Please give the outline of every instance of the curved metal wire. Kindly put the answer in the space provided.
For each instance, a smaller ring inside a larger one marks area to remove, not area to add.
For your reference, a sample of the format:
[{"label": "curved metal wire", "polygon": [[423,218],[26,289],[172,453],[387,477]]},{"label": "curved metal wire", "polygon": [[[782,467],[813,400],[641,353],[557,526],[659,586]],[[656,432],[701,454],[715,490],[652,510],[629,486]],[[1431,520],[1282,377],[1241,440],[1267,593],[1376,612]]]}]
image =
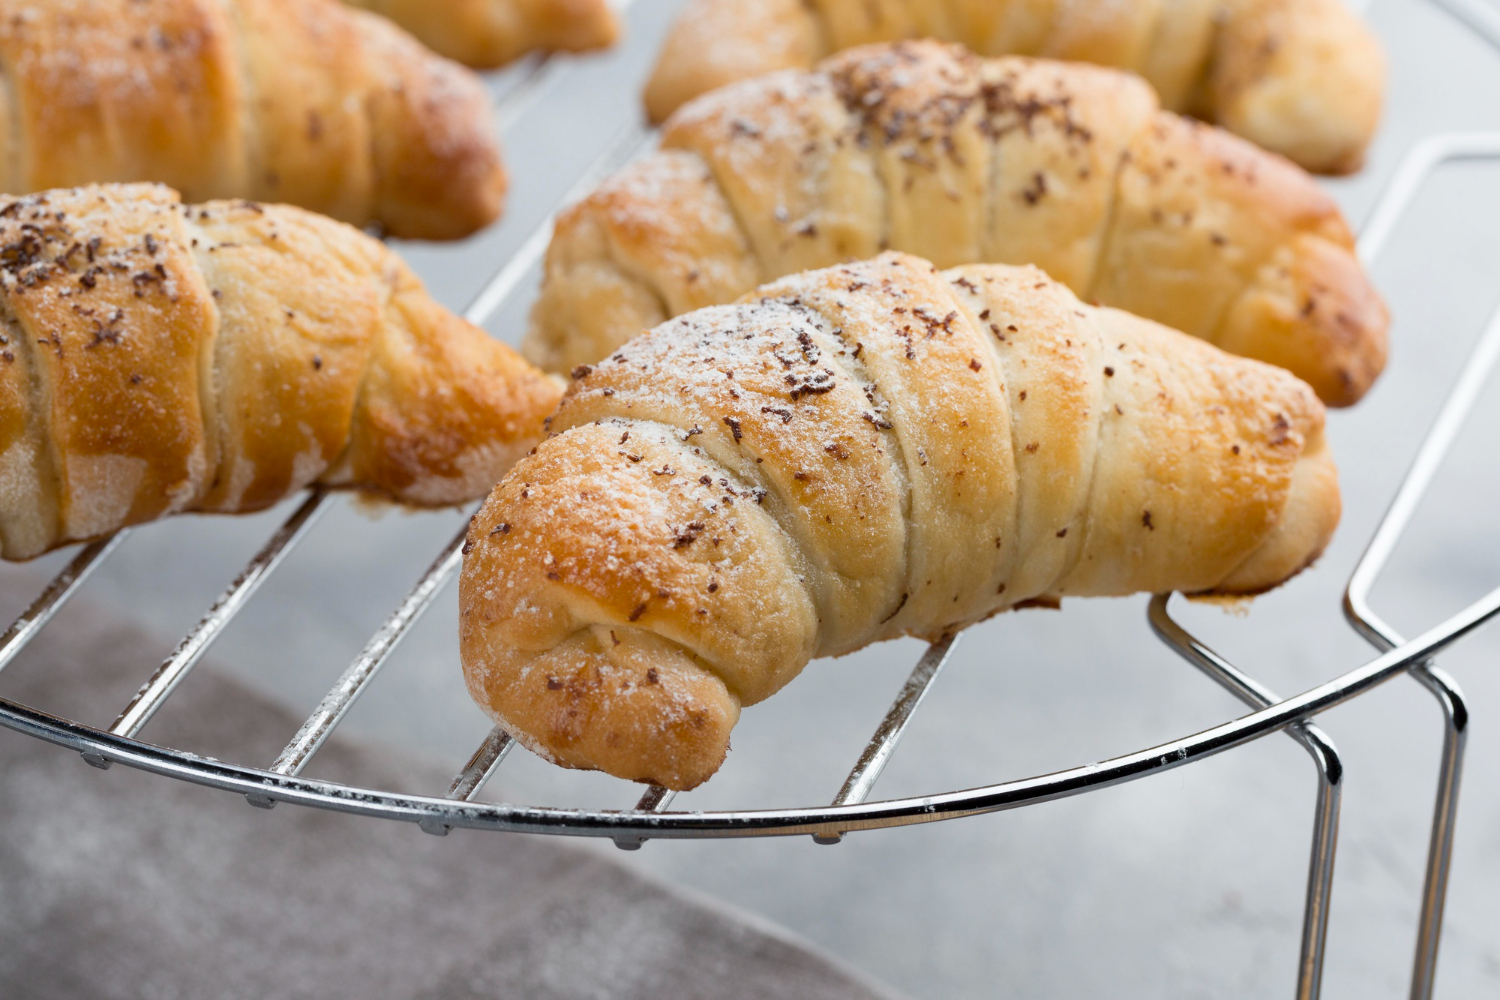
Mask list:
[{"label": "curved metal wire", "polygon": [[622,835],[658,838],[731,837],[806,834],[832,838],[856,831],[935,822],[1064,798],[1170,770],[1258,739],[1353,699],[1430,658],[1500,614],[1499,589],[1420,636],[1335,679],[1269,707],[1192,735],[1117,757],[1056,772],[967,790],[857,804],[770,810],[667,812],[595,810],[482,803],[393,793],[250,768],[121,737],[9,701],[0,700],[0,725],[82,752],[95,752],[106,760],[200,784],[274,800],[390,819],[520,832],[618,838]]},{"label": "curved metal wire", "polygon": [[[1317,1000],[1321,989],[1345,767],[1330,737],[1312,722],[1298,722],[1288,727],[1285,732],[1308,752],[1318,775],[1318,793],[1315,807],[1296,994],[1298,1000]],[[1165,643],[1243,702],[1254,708],[1267,708],[1280,700],[1274,693],[1229,662],[1191,634],[1169,615],[1169,595],[1161,594],[1153,596],[1148,609],[1148,621],[1153,630]]]},{"label": "curved metal wire", "polygon": [[[1402,641],[1401,635],[1375,612],[1369,595],[1500,358],[1500,311],[1498,307],[1421,447],[1398,492],[1352,574],[1344,596],[1344,611],[1351,625],[1378,650],[1389,650]],[[1428,855],[1410,996],[1414,1000],[1427,1000],[1433,992],[1469,718],[1468,708],[1456,683],[1429,661],[1414,664],[1411,675],[1436,697],[1444,717],[1445,733]]]},{"label": "curved metal wire", "polygon": [[[1473,406],[1500,353],[1500,309],[1496,310],[1422,445],[1393,502],[1352,573],[1344,597],[1344,612],[1352,627],[1380,651],[1392,649],[1402,637],[1373,611],[1368,596]],[[1410,1000],[1428,1000],[1433,995],[1469,723],[1469,711],[1459,684],[1432,663],[1425,661],[1411,667],[1411,676],[1433,696],[1440,710],[1444,729],[1409,994]],[[1434,135],[1415,146],[1396,171],[1362,232],[1358,250],[1362,261],[1369,263],[1380,253],[1398,221],[1428,176],[1442,163],[1469,159],[1500,160],[1500,133]],[[1440,0],[1440,5],[1466,22],[1500,52],[1500,13],[1465,0]]]},{"label": "curved metal wire", "polygon": [[[453,571],[452,553],[446,550],[376,637],[328,697],[270,770],[227,764],[133,738],[228,622],[297,541],[326,502],[316,495],[303,504],[145,686],[109,732],[0,699],[0,724],[76,750],[100,767],[114,762],[239,793],[266,807],[280,801],[418,823],[430,833],[445,833],[454,826],[611,838],[622,848],[638,847],[645,839],[803,835],[831,844],[852,831],[925,823],[1014,808],[1075,795],[1169,770],[1283,729],[1306,748],[1318,766],[1319,786],[1297,993],[1308,1000],[1318,995],[1343,772],[1334,744],[1308,719],[1406,671],[1424,683],[1444,707],[1448,724],[1412,997],[1430,996],[1467,715],[1459,690],[1429,663],[1431,656],[1500,613],[1500,589],[1412,642],[1404,643],[1368,610],[1367,593],[1350,581],[1349,617],[1384,651],[1376,660],[1284,702],[1185,633],[1174,634],[1165,594],[1151,602],[1151,625],[1179,652],[1258,711],[1209,730],[1130,754],[1057,772],[961,791],[874,802],[865,801],[920,702],[949,655],[957,636],[934,645],[913,672],[831,806],[747,811],[671,812],[672,792],[649,788],[633,811],[587,810],[484,803],[473,801],[514,744],[502,730],[492,732],[443,798],[403,795],[300,777],[300,771]],[[1427,174],[1440,162],[1458,157],[1500,155],[1500,135],[1438,136],[1419,144],[1403,161],[1366,228],[1359,250],[1366,260],[1378,251]],[[0,641],[0,669],[24,646],[124,536],[123,532],[83,549]],[[480,293],[466,315],[481,323],[503,305],[546,249],[550,218]],[[502,121],[511,125],[557,77],[556,60],[532,59],[502,109]],[[1474,0],[1433,0],[1499,48],[1500,17]],[[648,133],[633,125],[622,132],[573,190],[580,191],[643,145]]]},{"label": "curved metal wire", "polygon": [[[1433,821],[1428,850],[1412,977],[1411,1000],[1427,1000],[1432,994],[1446,893],[1469,716],[1461,689],[1455,681],[1428,661],[1413,665],[1409,672],[1435,698],[1442,713],[1444,729]],[[1438,465],[1464,421],[1500,349],[1500,314],[1498,310],[1407,476],[1389,512],[1353,574],[1345,598],[1346,613],[1358,631],[1383,651],[1393,648],[1401,638],[1368,609],[1367,593],[1407,524]],[[1372,265],[1426,180],[1443,163],[1469,159],[1500,160],[1500,133],[1459,133],[1430,136],[1414,145],[1396,168],[1362,229],[1357,250],[1362,263]],[[1326,934],[1327,886],[1331,884],[1333,842],[1324,845],[1317,839],[1324,811],[1320,805],[1315,832],[1304,933],[1303,972],[1310,968],[1307,951],[1315,919],[1322,919]],[[1202,644],[1170,617],[1164,603],[1153,603],[1151,621],[1159,636],[1182,655],[1206,669]],[[1306,981],[1299,979],[1299,996],[1315,997],[1317,986],[1305,991]],[[1314,897],[1314,886],[1324,885],[1322,900]],[[1316,967],[1321,968],[1321,944],[1319,940]],[[1320,864],[1326,869],[1320,882]]]}]

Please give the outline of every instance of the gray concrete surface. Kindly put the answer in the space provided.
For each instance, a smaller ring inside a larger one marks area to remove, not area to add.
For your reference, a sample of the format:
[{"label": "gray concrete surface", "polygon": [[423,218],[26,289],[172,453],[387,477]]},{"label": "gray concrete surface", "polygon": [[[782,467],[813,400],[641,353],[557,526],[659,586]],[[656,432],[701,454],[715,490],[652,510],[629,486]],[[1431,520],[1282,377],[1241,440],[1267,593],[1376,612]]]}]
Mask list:
[{"label": "gray concrete surface", "polygon": [[[913,997],[1280,997],[1292,992],[1314,783],[1305,754],[1279,736],[1184,770],[1067,802],[925,828],[853,836],[834,849],[799,840],[728,843],[652,843],[626,862],[781,922]],[[1347,504],[1339,539],[1317,567],[1239,616],[1204,607],[1185,612],[1192,627],[1281,693],[1303,690],[1370,657],[1338,611],[1344,581],[1500,294],[1500,164],[1446,168],[1423,193],[1374,270],[1396,316],[1391,368],[1364,404],[1330,418]],[[976,628],[928,702],[879,788],[881,796],[951,789],[1047,771],[1137,748],[1239,715],[1238,705],[1153,640],[1144,623],[1144,599],[1071,603],[1060,613],[1027,611]],[[1338,999],[1404,996],[1440,740],[1437,708],[1417,685],[1402,679],[1322,718],[1349,766],[1324,995]],[[299,709],[310,708],[459,523],[457,515],[382,514],[341,505],[297,552],[215,651],[243,680]],[[463,246],[403,247],[443,301],[460,308],[636,109],[636,92],[674,1],[637,0],[624,49],[574,66],[506,139],[515,176],[510,213],[501,225]],[[746,713],[725,770],[704,788],[678,800],[681,808],[824,803],[917,656],[917,644],[901,641],[814,666],[777,698]],[[1412,635],[1500,582],[1499,386],[1493,385],[1375,596],[1391,621]],[[1406,148],[1424,134],[1500,128],[1500,58],[1422,0],[1377,0],[1369,14],[1391,49],[1392,85],[1386,124],[1364,174],[1329,185],[1357,223]],[[1500,629],[1488,631],[1443,659],[1471,696],[1475,716],[1439,980],[1440,996],[1488,996],[1500,991]],[[90,585],[91,596],[124,609],[171,645],[285,512],[244,519],[185,519],[140,530]],[[456,662],[455,598],[449,590],[348,721],[350,731],[457,767],[487,728],[463,693]],[[511,757],[490,793],[517,801],[630,805],[636,792],[601,776],[560,772],[523,753]],[[518,339],[526,300],[491,325],[499,337]],[[43,577],[58,559],[2,572]]]}]

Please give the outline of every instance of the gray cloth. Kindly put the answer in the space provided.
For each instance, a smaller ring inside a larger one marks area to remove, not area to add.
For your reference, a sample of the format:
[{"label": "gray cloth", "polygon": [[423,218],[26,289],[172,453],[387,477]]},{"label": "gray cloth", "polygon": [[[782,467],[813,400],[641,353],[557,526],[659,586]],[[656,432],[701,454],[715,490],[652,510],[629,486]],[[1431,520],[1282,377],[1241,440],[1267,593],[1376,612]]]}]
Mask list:
[{"label": "gray cloth", "polygon": [[[587,850],[540,838],[461,830],[441,840],[408,825],[282,805],[269,813],[251,808],[239,797],[116,766],[106,773],[86,766],[76,754],[6,730],[0,738],[0,997],[19,998],[469,998],[785,998],[799,1000],[870,1000],[883,994],[786,935],[640,878]],[[160,646],[132,628],[71,607],[0,680],[5,698],[106,725],[159,656]],[[201,665],[147,732],[149,739],[239,761],[269,761],[298,724],[291,714]],[[321,752],[348,780],[391,789],[441,787],[444,775],[334,740]]]}]

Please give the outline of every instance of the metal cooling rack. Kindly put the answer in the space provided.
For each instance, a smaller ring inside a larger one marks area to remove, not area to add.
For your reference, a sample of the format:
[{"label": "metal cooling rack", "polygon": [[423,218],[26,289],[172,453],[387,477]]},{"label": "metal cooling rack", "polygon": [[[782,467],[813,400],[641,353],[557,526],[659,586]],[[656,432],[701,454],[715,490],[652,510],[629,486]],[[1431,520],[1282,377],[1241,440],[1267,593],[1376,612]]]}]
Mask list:
[{"label": "metal cooling rack", "polygon": [[[301,777],[301,773],[460,565],[464,532],[454,536],[277,757],[267,768],[233,764],[138,740],[138,733],[332,502],[330,493],[314,488],[150,677],[108,729],[99,729],[0,698],[0,724],[76,751],[97,768],[123,765],[242,794],[252,805],[270,809],[279,801],[414,823],[440,836],[455,827],[613,839],[620,848],[635,849],[648,840],[807,835],[832,845],[851,832],[928,823],[1028,806],[1116,785],[1185,765],[1281,731],[1309,751],[1318,779],[1296,996],[1305,1000],[1319,996],[1344,768],[1334,744],[1311,718],[1406,673],[1431,692],[1443,710],[1444,736],[1410,995],[1415,1000],[1432,996],[1468,718],[1461,690],[1432,660],[1438,654],[1500,613],[1500,588],[1414,639],[1405,639],[1379,617],[1368,596],[1500,357],[1500,312],[1497,308],[1348,584],[1344,604],[1348,622],[1380,652],[1369,663],[1285,700],[1195,637],[1171,615],[1173,594],[1156,595],[1149,603],[1148,625],[1165,644],[1253,709],[1249,714],[1160,745],[1055,772],[976,788],[871,802],[869,796],[921,703],[964,635],[958,632],[931,644],[920,659],[828,807],[672,812],[673,791],[650,786],[632,810],[571,809],[482,802],[477,797],[516,744],[498,727],[487,736],[441,797],[409,795]],[[1372,263],[1423,184],[1441,164],[1460,159],[1500,159],[1500,133],[1438,135],[1417,143],[1404,157],[1363,229],[1357,249],[1364,264]],[[131,532],[127,529],[83,547],[0,638],[0,670],[8,665]],[[491,279],[464,314],[482,326],[503,308],[545,253],[554,216],[547,217]],[[496,110],[503,131],[528,112],[567,65],[542,55],[525,61]],[[575,200],[648,145],[652,133],[637,124],[621,131],[576,183],[564,202]],[[1500,14],[1482,0],[1429,0],[1461,22],[1500,53]]]}]

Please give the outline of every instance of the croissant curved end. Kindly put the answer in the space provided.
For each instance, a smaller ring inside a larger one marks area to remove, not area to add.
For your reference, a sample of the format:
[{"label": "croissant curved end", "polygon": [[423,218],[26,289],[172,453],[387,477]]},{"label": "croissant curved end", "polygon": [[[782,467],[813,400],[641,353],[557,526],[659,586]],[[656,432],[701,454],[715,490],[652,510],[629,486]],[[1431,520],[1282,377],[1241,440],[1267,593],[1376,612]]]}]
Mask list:
[{"label": "croissant curved end", "polygon": [[1339,0],[1273,0],[1268,3],[1239,5],[1223,24],[1220,47],[1222,62],[1215,69],[1219,92],[1217,123],[1269,150],[1282,154],[1311,172],[1336,176],[1358,171],[1378,125],[1383,107],[1386,60],[1379,40],[1361,18]]},{"label": "croissant curved end", "polygon": [[[740,709],[770,697],[816,658],[902,634],[926,635],[1043,599],[1170,591],[1235,596],[1267,591],[1311,564],[1328,544],[1340,516],[1337,476],[1324,434],[1325,409],[1309,385],[1270,364],[1242,358],[1119,310],[1090,308],[1036,269],[978,265],[941,274],[926,260],[890,253],[874,260],[805,274],[763,288],[737,305],[707,308],[654,328],[601,363],[578,370],[544,441],[499,483],[469,528],[459,601],[461,653],[469,690],[494,719],[552,761],[690,789],[718,769]],[[947,442],[918,432],[942,428]]]},{"label": "croissant curved end", "polygon": [[1350,248],[1313,233],[1301,234],[1275,251],[1226,314],[1213,341],[1223,349],[1287,369],[1307,382],[1327,406],[1348,407],[1360,401],[1382,374],[1388,358],[1389,310]]},{"label": "croissant curved end", "polygon": [[759,701],[791,679],[812,654],[816,623],[806,593],[787,569],[786,542],[769,517],[750,500],[706,514],[703,502],[723,491],[708,474],[717,467],[666,430],[639,423],[576,426],[546,441],[508,473],[470,525],[460,586],[460,653],[469,690],[481,707],[516,738],[549,760],[683,791],[709,778],[724,760],[741,705]]},{"label": "croissant curved end", "polygon": [[1335,464],[1320,427],[1309,438],[1299,459],[1293,469],[1286,501],[1276,525],[1259,547],[1214,590],[1214,594],[1230,596],[1252,596],[1273,589],[1310,566],[1319,558],[1332,538],[1341,516],[1341,501]]},{"label": "croissant curved end", "polygon": [[679,106],[700,95],[733,83],[787,68],[808,68],[828,51],[816,13],[800,0],[695,0],[685,6],[669,33],[642,96],[650,122],[661,125]]},{"label": "croissant curved end", "polygon": [[466,679],[472,696],[485,712],[516,739],[547,760],[566,767],[601,770],[618,777],[681,791],[700,785],[716,772],[728,754],[731,730],[739,719],[740,703],[717,676],[703,669],[678,645],[646,631],[627,626],[588,625],[550,649],[537,653],[489,647],[482,628],[471,628],[466,605],[462,645]]}]

